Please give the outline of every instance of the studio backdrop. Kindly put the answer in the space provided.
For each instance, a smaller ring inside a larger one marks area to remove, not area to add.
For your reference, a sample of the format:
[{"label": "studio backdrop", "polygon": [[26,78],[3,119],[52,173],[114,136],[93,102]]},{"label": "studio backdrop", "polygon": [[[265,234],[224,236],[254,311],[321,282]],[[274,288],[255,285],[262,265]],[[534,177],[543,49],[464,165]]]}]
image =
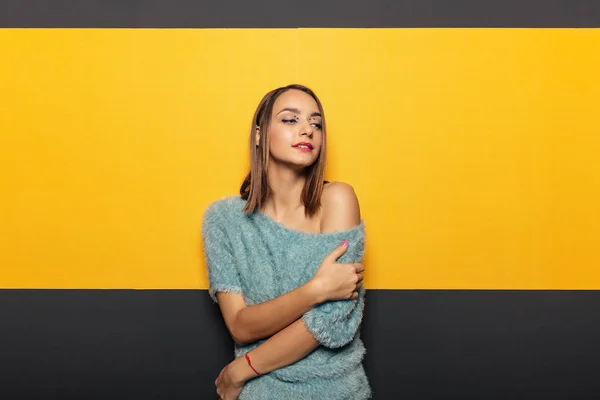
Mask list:
[{"label": "studio backdrop", "polygon": [[458,1],[428,0],[323,2],[231,1],[8,1],[0,3],[0,393],[2,399],[215,399],[214,381],[221,368],[233,358],[232,346],[217,307],[209,298],[200,234],[201,217],[208,203],[237,192],[248,169],[248,136],[253,111],[266,91],[291,83],[307,84],[321,97],[326,113],[329,137],[326,179],[351,183],[357,193],[367,230],[366,269],[367,304],[362,330],[367,349],[365,364],[376,399],[439,399],[595,398],[600,391],[597,374],[600,369],[600,162],[600,4],[592,1]]}]

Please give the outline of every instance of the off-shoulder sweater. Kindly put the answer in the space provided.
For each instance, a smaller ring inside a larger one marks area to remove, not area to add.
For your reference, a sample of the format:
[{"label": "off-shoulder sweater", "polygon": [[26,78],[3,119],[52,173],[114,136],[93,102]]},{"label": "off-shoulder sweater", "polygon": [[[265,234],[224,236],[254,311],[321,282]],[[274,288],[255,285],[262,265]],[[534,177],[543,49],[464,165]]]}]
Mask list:
[{"label": "off-shoulder sweater", "polygon": [[[260,210],[248,215],[242,211],[246,201],[235,195],[211,203],[205,211],[202,223],[202,233],[209,283],[209,294],[217,303],[216,292],[233,292],[242,294],[248,306],[265,302],[282,295],[302,285],[312,278],[325,257],[345,240],[349,241],[348,249],[337,261],[341,263],[360,262],[363,258],[365,243],[364,221],[351,229],[327,233],[310,233],[294,230],[277,222]],[[371,390],[362,365],[365,348],[360,338],[359,329],[362,318],[365,291],[361,288],[358,299],[330,301],[319,304],[301,317],[308,330],[321,345],[304,358],[290,365],[252,379],[246,383],[238,400],[318,399],[339,400],[345,399],[359,400],[371,398]],[[234,345],[234,356],[240,357],[265,341],[265,339],[244,346]]]}]

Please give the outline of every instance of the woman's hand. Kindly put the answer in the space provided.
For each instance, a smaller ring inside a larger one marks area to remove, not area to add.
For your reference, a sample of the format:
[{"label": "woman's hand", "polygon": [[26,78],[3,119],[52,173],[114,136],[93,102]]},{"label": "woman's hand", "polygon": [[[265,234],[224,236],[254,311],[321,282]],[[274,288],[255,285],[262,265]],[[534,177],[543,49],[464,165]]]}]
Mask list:
[{"label": "woman's hand", "polygon": [[328,255],[325,258],[319,267],[311,281],[317,292],[317,297],[320,302],[331,300],[354,299],[358,297],[358,290],[362,284],[364,265],[360,263],[346,264],[337,263],[336,260],[344,254],[347,249],[347,242],[344,242]]},{"label": "woman's hand", "polygon": [[239,370],[243,365],[237,359],[224,367],[215,381],[216,390],[220,400],[236,400],[241,392],[246,380],[244,377],[244,372]]}]

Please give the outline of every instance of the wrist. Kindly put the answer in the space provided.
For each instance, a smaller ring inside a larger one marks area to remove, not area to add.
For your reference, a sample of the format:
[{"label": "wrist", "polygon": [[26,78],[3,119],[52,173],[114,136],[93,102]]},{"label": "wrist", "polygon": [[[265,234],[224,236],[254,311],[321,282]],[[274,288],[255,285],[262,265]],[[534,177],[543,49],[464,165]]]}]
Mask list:
[{"label": "wrist", "polygon": [[243,385],[247,381],[252,378],[256,376],[255,372],[250,368],[245,359],[244,356],[237,358],[230,363],[231,372],[230,370],[230,377],[233,382],[238,385]]},{"label": "wrist", "polygon": [[312,278],[304,285],[306,293],[307,298],[310,299],[311,307],[314,307],[327,300],[326,296],[324,295],[323,286],[321,282],[318,278]]}]

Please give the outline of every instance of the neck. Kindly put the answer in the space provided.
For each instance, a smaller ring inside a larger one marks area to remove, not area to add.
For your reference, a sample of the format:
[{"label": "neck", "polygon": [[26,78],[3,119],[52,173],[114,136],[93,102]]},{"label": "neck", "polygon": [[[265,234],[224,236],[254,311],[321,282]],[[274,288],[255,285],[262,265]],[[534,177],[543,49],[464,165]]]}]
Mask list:
[{"label": "neck", "polygon": [[271,162],[267,171],[270,190],[270,194],[265,203],[263,210],[271,215],[277,220],[281,220],[284,216],[297,210],[303,206],[301,199],[301,195],[307,178],[300,172],[289,169]]}]

